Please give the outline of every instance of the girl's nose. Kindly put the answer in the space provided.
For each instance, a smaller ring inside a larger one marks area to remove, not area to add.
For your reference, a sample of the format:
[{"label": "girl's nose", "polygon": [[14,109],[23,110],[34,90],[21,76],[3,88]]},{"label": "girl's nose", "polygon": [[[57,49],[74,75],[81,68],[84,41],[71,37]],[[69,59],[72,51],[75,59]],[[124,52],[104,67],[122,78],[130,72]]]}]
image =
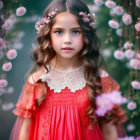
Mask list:
[{"label": "girl's nose", "polygon": [[68,33],[66,33],[64,37],[64,43],[67,44],[71,44],[72,38],[71,40],[71,35]]}]

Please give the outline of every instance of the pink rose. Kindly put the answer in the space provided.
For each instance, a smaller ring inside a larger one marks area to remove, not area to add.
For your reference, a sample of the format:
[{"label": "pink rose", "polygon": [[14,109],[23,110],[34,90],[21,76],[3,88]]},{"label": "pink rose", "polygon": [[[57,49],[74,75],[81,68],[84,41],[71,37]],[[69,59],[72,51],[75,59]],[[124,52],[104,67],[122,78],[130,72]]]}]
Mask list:
[{"label": "pink rose", "polygon": [[136,6],[140,8],[140,0],[136,0]]},{"label": "pink rose", "polygon": [[131,84],[134,89],[140,89],[140,82],[135,80],[136,81],[132,81]]},{"label": "pink rose", "polygon": [[134,57],[135,53],[133,50],[129,49],[125,51],[125,57],[129,59],[130,59]]},{"label": "pink rose", "polygon": [[26,8],[22,6],[16,9],[16,15],[19,16],[23,16],[26,12]]},{"label": "pink rose", "polygon": [[7,53],[7,57],[8,59],[12,59],[16,58],[17,54],[17,51],[14,49],[10,49]]},{"label": "pink rose", "polygon": [[8,19],[9,20],[6,20],[4,24],[2,26],[4,29],[8,31],[9,30],[13,28],[13,22],[12,21]]},{"label": "pink rose", "polygon": [[4,103],[2,106],[2,110],[7,111],[13,108],[14,106],[15,105],[11,102],[7,103]]},{"label": "pink rose", "polygon": [[123,47],[126,49],[131,49],[131,48],[133,45],[133,43],[130,43],[128,40],[124,45]]},{"label": "pink rose", "polygon": [[132,101],[127,104],[127,108],[130,110],[132,110],[136,109],[137,105],[135,102]]},{"label": "pink rose", "polygon": [[124,24],[129,25],[132,23],[132,19],[131,15],[130,15],[126,13],[125,13],[122,18],[122,22],[123,20]]},{"label": "pink rose", "polygon": [[135,28],[139,33],[140,29],[140,22],[136,24],[135,23]]},{"label": "pink rose", "polygon": [[94,0],[94,3],[99,6],[100,6],[105,2],[102,0]]},{"label": "pink rose", "polygon": [[8,84],[7,80],[3,79],[0,79],[0,87],[2,87],[2,88],[7,86]]},{"label": "pink rose", "polygon": [[117,29],[116,32],[117,35],[121,37],[122,35],[122,29]]},{"label": "pink rose", "polygon": [[131,59],[130,64],[131,67],[136,70],[140,70],[140,60],[139,60],[135,58],[133,59]]},{"label": "pink rose", "polygon": [[140,136],[139,135],[136,139],[136,140],[140,140]]},{"label": "pink rose", "polygon": [[116,6],[116,3],[115,2],[111,0],[107,0],[105,3],[105,4],[108,8],[112,8]]},{"label": "pink rose", "polygon": [[12,63],[10,62],[6,62],[8,63],[4,63],[2,67],[3,70],[6,71],[10,71],[12,68]]},{"label": "pink rose", "polygon": [[114,52],[114,56],[115,58],[120,60],[124,58],[124,54],[123,51],[119,50],[117,50]]},{"label": "pink rose", "polygon": [[113,10],[116,15],[122,15],[124,11],[122,7],[120,6],[116,6]]},{"label": "pink rose", "polygon": [[119,23],[115,20],[110,20],[108,23],[111,28],[115,29],[119,28]]}]

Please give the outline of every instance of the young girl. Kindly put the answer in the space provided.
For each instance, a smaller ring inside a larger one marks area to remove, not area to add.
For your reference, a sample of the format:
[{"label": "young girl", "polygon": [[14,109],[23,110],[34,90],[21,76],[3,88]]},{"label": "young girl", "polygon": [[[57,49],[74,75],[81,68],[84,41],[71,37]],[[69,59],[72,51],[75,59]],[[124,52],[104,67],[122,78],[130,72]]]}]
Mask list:
[{"label": "young girl", "polygon": [[103,69],[102,71],[100,63],[101,61],[99,51],[99,42],[94,29],[92,25],[95,23],[95,16],[91,14],[87,6],[80,0],[54,0],[45,11],[43,18],[37,22],[35,27],[38,31],[38,35],[37,40],[38,44],[34,51],[34,58],[36,71],[30,75],[24,87],[20,96],[14,112],[18,117],[10,137],[10,140],[79,140],[117,140],[117,138],[126,135],[121,123],[127,119],[124,112],[118,105],[114,106],[113,110],[109,112],[103,117],[98,117],[95,113],[96,106],[95,102],[95,98],[102,93],[108,93],[114,90],[119,90],[119,86]]}]

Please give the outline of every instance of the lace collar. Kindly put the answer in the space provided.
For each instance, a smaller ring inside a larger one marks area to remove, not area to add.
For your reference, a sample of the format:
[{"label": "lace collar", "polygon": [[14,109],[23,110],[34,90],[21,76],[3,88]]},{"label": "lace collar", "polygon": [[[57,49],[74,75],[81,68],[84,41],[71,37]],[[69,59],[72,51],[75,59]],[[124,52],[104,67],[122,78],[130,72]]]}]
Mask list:
[{"label": "lace collar", "polygon": [[61,71],[56,69],[51,66],[47,66],[49,70],[48,74],[47,72],[46,74],[46,69],[45,72],[40,78],[42,82],[47,82],[47,83],[50,88],[50,89],[54,89],[54,92],[60,93],[61,91],[67,87],[72,91],[70,92],[76,92],[74,91],[79,90],[85,87],[86,85],[86,81],[84,75],[84,66],[82,66],[72,71]]}]

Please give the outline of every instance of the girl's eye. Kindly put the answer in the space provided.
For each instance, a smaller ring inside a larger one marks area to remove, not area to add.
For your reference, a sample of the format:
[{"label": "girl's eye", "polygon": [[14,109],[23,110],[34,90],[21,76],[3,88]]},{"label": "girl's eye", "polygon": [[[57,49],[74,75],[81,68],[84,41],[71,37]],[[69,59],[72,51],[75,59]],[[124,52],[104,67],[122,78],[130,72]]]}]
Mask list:
[{"label": "girl's eye", "polygon": [[60,31],[55,31],[54,33],[58,34],[59,35],[60,35],[64,32]]},{"label": "girl's eye", "polygon": [[76,35],[82,33],[78,30],[74,30],[76,31],[72,31],[72,34]]}]

